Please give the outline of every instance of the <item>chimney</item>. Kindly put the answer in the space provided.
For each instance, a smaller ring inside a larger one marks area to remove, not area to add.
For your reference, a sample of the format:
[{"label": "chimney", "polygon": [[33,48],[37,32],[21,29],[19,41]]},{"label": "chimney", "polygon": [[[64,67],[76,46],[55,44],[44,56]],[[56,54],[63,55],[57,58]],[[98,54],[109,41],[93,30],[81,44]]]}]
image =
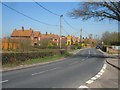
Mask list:
[{"label": "chimney", "polygon": [[47,31],[46,34],[47,36]]},{"label": "chimney", "polygon": [[29,29],[32,30],[32,28]]},{"label": "chimney", "polygon": [[24,27],[22,25],[22,31],[24,31]]}]

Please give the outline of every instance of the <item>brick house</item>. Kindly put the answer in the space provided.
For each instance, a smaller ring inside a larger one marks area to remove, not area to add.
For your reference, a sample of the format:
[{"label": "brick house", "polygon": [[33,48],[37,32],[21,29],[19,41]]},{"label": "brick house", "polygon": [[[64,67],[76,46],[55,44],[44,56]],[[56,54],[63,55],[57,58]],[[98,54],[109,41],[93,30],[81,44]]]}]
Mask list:
[{"label": "brick house", "polygon": [[34,31],[34,45],[39,45],[40,47],[40,43],[41,35],[40,31]]},{"label": "brick house", "polygon": [[73,36],[72,39],[72,44],[76,44],[76,43],[80,42],[80,41],[79,37],[77,37]]},{"label": "brick house", "polygon": [[58,47],[59,40],[59,36],[56,34],[55,34],[50,33],[49,35],[47,31],[46,34],[41,34],[41,40],[46,39],[47,39],[51,41],[52,41],[57,44]]},{"label": "brick house", "polygon": [[83,36],[82,41],[83,43],[92,44],[96,42],[96,40],[91,38],[86,38],[88,37],[84,38]]},{"label": "brick house", "polygon": [[18,30],[16,29],[12,32],[11,37],[13,39],[27,39],[25,38],[30,39],[31,43],[31,45],[34,45],[34,32],[31,28],[28,30],[24,30],[24,29],[23,25],[21,30]]}]

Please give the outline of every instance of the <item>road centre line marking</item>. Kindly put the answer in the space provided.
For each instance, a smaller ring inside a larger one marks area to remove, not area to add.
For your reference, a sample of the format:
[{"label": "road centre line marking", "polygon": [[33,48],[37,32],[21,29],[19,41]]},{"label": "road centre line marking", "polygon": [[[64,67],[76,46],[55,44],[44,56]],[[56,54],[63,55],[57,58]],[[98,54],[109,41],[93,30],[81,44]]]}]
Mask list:
[{"label": "road centre line marking", "polygon": [[8,80],[3,80],[5,81],[0,81],[0,83],[8,82]]},{"label": "road centre line marking", "polygon": [[83,62],[85,59],[82,59]]},{"label": "road centre line marking", "polygon": [[75,62],[74,62],[68,65],[72,65],[78,63],[77,61]]},{"label": "road centre line marking", "polygon": [[89,51],[89,56],[90,54],[90,49]]},{"label": "road centre line marking", "polygon": [[34,75],[35,75],[47,72],[47,71],[51,71],[59,68],[61,67],[57,67],[55,68],[43,71],[36,73],[31,74]]}]

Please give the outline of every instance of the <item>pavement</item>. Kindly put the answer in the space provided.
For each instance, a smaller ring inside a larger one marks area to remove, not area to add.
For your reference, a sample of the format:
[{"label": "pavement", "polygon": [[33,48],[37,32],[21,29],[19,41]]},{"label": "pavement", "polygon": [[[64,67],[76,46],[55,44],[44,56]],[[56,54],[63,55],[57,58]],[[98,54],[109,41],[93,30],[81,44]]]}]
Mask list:
[{"label": "pavement", "polygon": [[120,63],[119,58],[120,60],[119,54],[109,54],[105,52],[101,51],[103,50],[98,49],[98,51],[99,51],[107,57],[110,58],[106,60],[107,64],[108,64],[114,67],[114,68],[118,68],[116,69],[120,70],[120,65],[119,61]]},{"label": "pavement", "polygon": [[88,80],[97,74],[101,69],[104,65],[104,63],[105,57],[100,52],[93,48],[89,49],[80,50],[77,54],[76,54],[71,57],[65,58],[64,60],[60,60],[55,62],[39,65],[26,68],[17,70],[9,71],[3,71],[2,74],[2,81],[0,81],[1,84],[2,82],[2,87],[5,88],[78,88],[82,85]]}]

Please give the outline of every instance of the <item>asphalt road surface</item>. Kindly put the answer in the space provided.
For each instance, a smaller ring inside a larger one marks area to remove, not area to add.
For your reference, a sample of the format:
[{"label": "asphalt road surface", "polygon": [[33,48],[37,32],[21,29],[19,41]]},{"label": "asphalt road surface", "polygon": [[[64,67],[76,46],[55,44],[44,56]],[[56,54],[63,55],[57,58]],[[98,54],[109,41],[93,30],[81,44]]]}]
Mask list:
[{"label": "asphalt road surface", "polygon": [[40,66],[35,66],[23,69],[11,71],[5,72],[2,73],[2,82],[1,82],[3,86],[1,87],[6,88],[77,88],[81,85],[84,85],[84,83],[99,72],[103,66],[105,58],[100,52],[93,48],[91,49],[85,49],[80,51],[80,52],[73,56],[60,61],[54,62],[48,64],[38,65]]}]

